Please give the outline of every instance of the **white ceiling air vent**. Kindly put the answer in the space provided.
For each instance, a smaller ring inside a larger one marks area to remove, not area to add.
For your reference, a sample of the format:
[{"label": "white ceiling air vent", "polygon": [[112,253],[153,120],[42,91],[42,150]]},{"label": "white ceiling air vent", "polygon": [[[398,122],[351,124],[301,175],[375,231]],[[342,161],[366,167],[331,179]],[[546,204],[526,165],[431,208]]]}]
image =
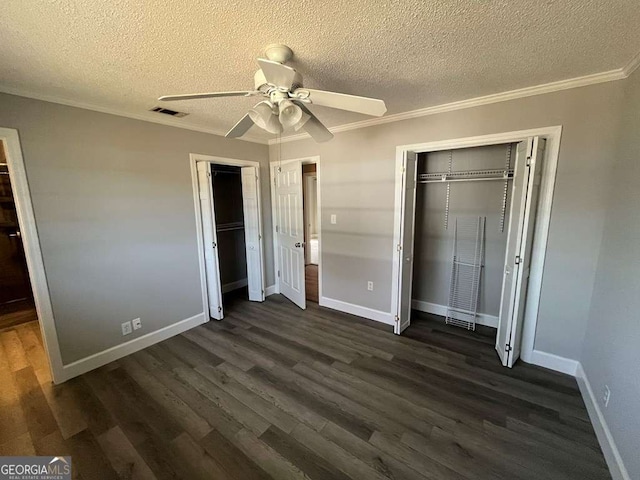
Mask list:
[{"label": "white ceiling air vent", "polygon": [[188,115],[188,113],[182,112],[180,112],[173,110],[157,106],[158,107],[153,107],[150,111],[159,113],[164,114],[178,118],[180,118],[184,117]]}]

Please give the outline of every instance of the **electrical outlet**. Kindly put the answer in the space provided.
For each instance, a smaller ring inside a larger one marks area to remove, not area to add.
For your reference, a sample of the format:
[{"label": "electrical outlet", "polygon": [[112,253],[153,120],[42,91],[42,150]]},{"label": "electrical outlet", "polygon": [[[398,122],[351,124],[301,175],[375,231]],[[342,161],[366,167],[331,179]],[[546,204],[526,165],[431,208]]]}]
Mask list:
[{"label": "electrical outlet", "polygon": [[330,219],[331,224],[336,224],[337,222],[337,215],[335,214],[331,214]]},{"label": "electrical outlet", "polygon": [[603,403],[605,408],[608,407],[608,404],[610,400],[611,394],[611,392],[607,384],[604,387],[603,399]]},{"label": "electrical outlet", "polygon": [[373,291],[374,287],[373,283],[372,281],[368,281],[367,284],[367,290],[369,291]]},{"label": "electrical outlet", "polygon": [[142,328],[141,319],[139,318],[137,318],[133,320],[132,321],[133,330],[137,330],[141,328]]},{"label": "electrical outlet", "polygon": [[127,335],[132,333],[132,325],[130,321],[126,321],[128,322],[123,322],[121,326],[122,328],[122,336]]}]

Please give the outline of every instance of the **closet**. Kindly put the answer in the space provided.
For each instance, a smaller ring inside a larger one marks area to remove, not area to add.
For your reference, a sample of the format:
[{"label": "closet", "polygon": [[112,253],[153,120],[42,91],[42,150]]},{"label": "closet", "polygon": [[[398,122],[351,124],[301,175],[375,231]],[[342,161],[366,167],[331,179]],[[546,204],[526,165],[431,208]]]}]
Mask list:
[{"label": "closet", "polygon": [[[511,367],[519,357],[524,342],[527,356],[533,351],[532,334],[536,324],[543,262],[555,167],[545,167],[546,138],[536,135],[525,137],[510,135],[518,140],[498,144],[477,142],[475,147],[463,146],[449,150],[440,142],[398,148],[394,236],[396,253],[393,269],[392,312],[396,312],[394,319],[394,333],[400,334],[411,325],[412,309],[443,316],[448,324],[473,330],[478,323],[497,328],[495,348],[503,365]],[[543,199],[542,218],[538,219],[539,198]],[[531,278],[533,292],[528,292]],[[557,160],[557,149],[553,158]]]},{"label": "closet", "polygon": [[203,295],[203,305],[212,319],[220,320],[224,318],[224,308],[231,307],[235,300],[264,301],[265,295],[264,280],[259,169],[257,162],[196,155],[193,159],[192,168],[197,227],[199,232],[198,247],[200,252]]},{"label": "closet", "polygon": [[412,309],[442,316],[448,324],[473,330],[476,324],[497,328],[500,310],[508,232],[511,194],[516,150],[516,145],[512,143],[418,154],[417,162],[412,299]]},{"label": "closet", "polygon": [[[241,167],[212,164],[211,169],[211,177],[215,218],[221,289],[223,294],[246,289],[247,285],[247,269],[242,187]],[[246,298],[246,292],[242,292]]]}]

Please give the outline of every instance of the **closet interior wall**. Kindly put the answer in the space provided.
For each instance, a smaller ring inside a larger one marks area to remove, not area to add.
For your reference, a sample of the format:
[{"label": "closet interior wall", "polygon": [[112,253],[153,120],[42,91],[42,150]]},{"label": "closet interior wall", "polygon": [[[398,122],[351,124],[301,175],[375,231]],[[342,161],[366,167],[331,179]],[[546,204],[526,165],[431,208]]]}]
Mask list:
[{"label": "closet interior wall", "polygon": [[245,241],[241,170],[240,167],[226,166],[212,164],[212,180],[218,249],[220,276],[223,293],[247,286],[247,271]]},{"label": "closet interior wall", "polygon": [[[512,180],[508,181],[506,205],[504,219],[501,218],[505,186],[505,180],[451,182],[449,188],[449,205],[448,222],[446,216],[447,192],[447,182],[417,183],[413,282],[412,295],[414,308],[443,315],[448,303],[451,277],[453,246],[456,218],[486,217],[485,240],[485,260],[480,279],[478,314],[493,319],[489,322],[479,319],[477,323],[495,326],[499,314],[506,246]],[[511,168],[515,165],[516,144],[504,144],[419,154],[418,160],[418,176],[423,173],[448,172],[450,167],[453,172],[490,169],[504,170],[509,152]]]}]

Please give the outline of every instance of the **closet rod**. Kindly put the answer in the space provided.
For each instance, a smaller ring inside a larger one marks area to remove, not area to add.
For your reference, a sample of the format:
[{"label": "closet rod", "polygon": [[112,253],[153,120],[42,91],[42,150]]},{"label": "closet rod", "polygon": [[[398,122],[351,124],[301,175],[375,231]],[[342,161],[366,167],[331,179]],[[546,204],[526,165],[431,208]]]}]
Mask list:
[{"label": "closet rod", "polygon": [[218,233],[219,232],[229,231],[236,230],[240,230],[244,229],[244,224],[241,222],[232,222],[228,223],[218,224],[216,229]]},{"label": "closet rod", "polygon": [[473,178],[451,179],[429,180],[421,180],[417,182],[423,184],[430,183],[440,183],[463,182],[489,181],[502,180],[512,180],[513,176],[514,175],[510,175],[506,177],[495,177]]},{"label": "closet rod", "polygon": [[444,172],[420,174],[418,176],[418,183],[436,183],[457,182],[470,181],[493,180],[511,180],[514,174],[513,168],[508,170],[478,170],[454,172]]}]

